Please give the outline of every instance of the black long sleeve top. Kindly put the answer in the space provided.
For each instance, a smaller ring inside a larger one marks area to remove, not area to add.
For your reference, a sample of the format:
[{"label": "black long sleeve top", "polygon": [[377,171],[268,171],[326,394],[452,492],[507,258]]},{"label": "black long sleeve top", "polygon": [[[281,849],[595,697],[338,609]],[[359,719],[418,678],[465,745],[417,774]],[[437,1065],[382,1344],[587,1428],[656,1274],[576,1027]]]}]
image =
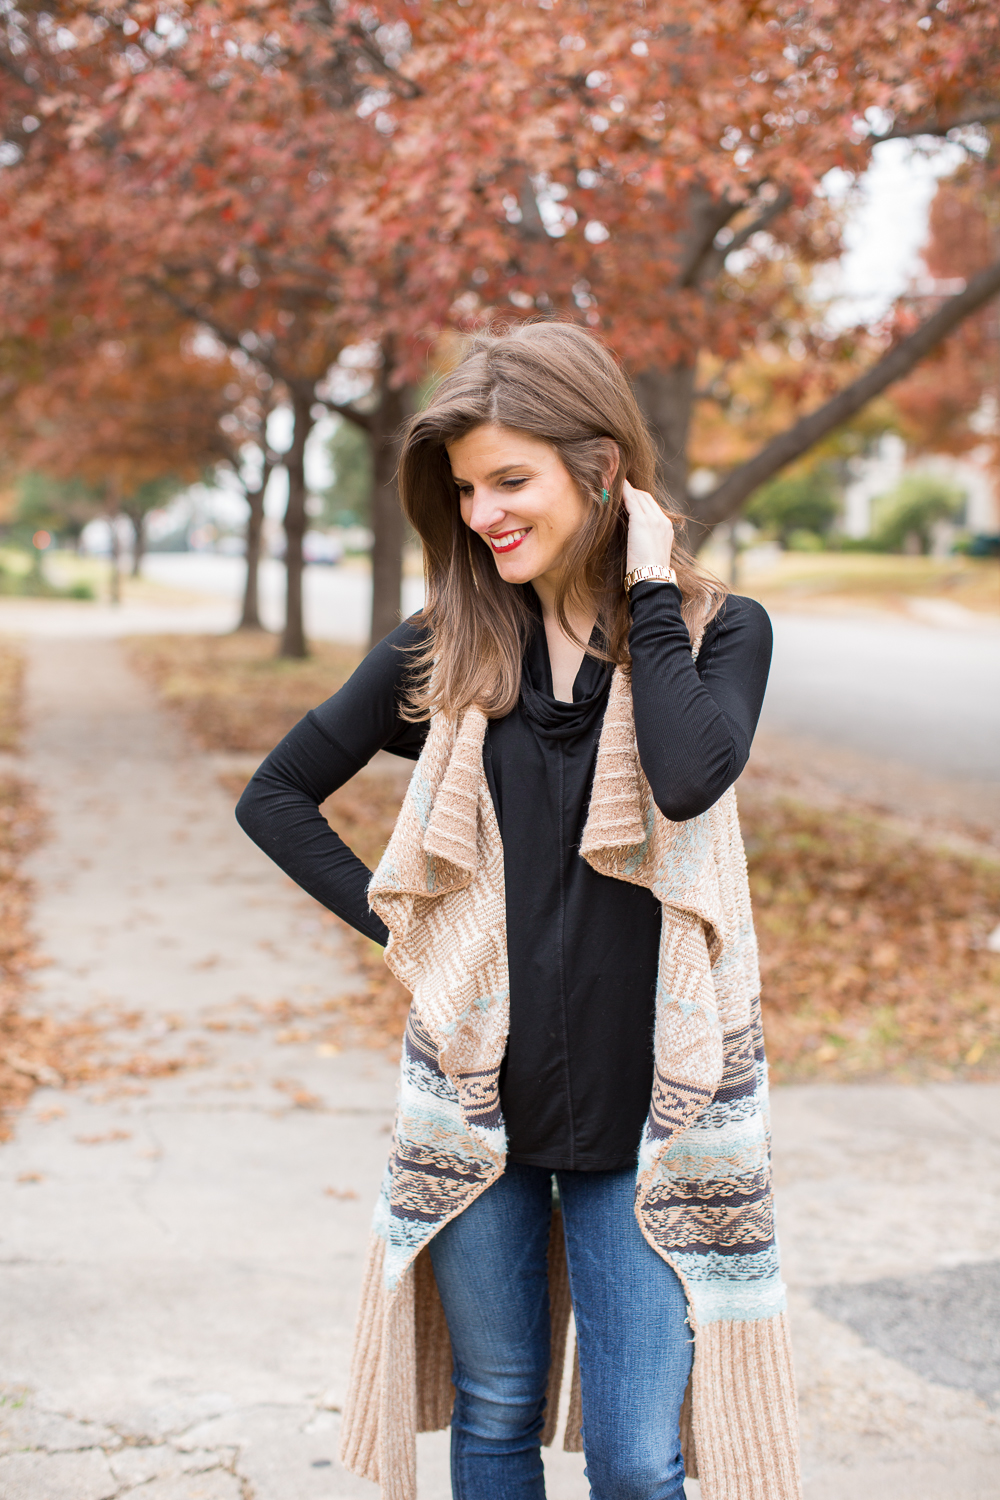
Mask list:
[{"label": "black long sleeve top", "polygon": [[[612,1170],[634,1165],[652,1084],[654,1001],[661,913],[648,889],[599,875],[579,855],[611,675],[605,664],[586,656],[575,681],[572,704],[554,699],[545,634],[539,617],[524,654],[520,701],[511,713],[488,724],[483,762],[504,846],[511,1027],[499,1085],[511,1159],[553,1169]],[[771,629],[766,613],[755,601],[731,595],[708,627],[695,663],[676,586],[652,581],[632,590],[632,687],[639,758],[661,813],[678,822],[704,812],[737,779],[748,758],[771,663]],[[261,765],[241,797],[236,814],[244,830],[304,889],[361,932],[384,944],[389,933],[367,905],[368,869],[327,824],[318,806],[381,749],[416,760],[428,728],[399,717],[413,645],[422,639],[419,626],[408,620],[372,651],[340,691],[301,720]]]}]

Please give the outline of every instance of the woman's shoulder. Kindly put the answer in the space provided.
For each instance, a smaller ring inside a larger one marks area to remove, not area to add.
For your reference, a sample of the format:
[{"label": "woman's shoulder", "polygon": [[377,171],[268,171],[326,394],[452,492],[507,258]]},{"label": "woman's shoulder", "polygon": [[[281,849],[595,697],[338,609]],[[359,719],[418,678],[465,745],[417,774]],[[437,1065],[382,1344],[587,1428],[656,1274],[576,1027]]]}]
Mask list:
[{"label": "woman's shoulder", "polygon": [[370,650],[348,679],[333,695],[306,716],[321,733],[364,763],[379,749],[386,748],[413,758],[419,751],[427,726],[413,723],[402,715],[413,671],[418,664],[420,646],[426,644],[427,634],[415,616],[398,626]]},{"label": "woman's shoulder", "polygon": [[758,601],[747,596],[731,593],[726,595],[717,612],[705,629],[700,656],[707,660],[709,651],[738,654],[742,656],[745,652],[754,655],[763,652],[770,654],[773,642],[772,626],[768,613]]},{"label": "woman's shoulder", "polygon": [[361,675],[370,681],[402,682],[412,669],[420,653],[430,640],[430,633],[422,623],[418,613],[406,619],[372,648],[363,659],[355,675]]},{"label": "woman's shoulder", "polygon": [[383,703],[392,708],[405,697],[413,670],[417,666],[421,648],[427,642],[427,634],[415,616],[404,621],[368,651],[340,689],[313,713],[322,715],[328,710],[341,718],[345,713],[367,712],[368,706]]},{"label": "woman's shoulder", "polygon": [[755,599],[729,592],[724,598],[717,612],[706,629],[706,633],[739,631],[769,638],[772,632],[770,618],[764,607]]}]

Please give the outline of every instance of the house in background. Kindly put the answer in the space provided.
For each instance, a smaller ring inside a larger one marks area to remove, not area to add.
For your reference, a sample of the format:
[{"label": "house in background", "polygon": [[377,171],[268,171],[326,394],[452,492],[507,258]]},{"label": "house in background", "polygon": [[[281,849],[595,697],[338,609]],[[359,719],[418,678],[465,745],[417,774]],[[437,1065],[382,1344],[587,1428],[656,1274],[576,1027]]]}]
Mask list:
[{"label": "house in background", "polygon": [[[947,455],[922,455],[908,460],[905,441],[897,435],[888,433],[881,438],[874,454],[855,463],[855,476],[845,488],[842,527],[847,536],[860,539],[869,535],[873,528],[873,501],[893,490],[907,473],[938,474],[966,494],[966,507],[961,529],[974,534],[993,535],[1000,533],[1000,492],[996,475],[990,467],[991,450],[985,445],[960,458]],[[946,522],[938,523],[938,551],[949,551],[957,528]]]}]

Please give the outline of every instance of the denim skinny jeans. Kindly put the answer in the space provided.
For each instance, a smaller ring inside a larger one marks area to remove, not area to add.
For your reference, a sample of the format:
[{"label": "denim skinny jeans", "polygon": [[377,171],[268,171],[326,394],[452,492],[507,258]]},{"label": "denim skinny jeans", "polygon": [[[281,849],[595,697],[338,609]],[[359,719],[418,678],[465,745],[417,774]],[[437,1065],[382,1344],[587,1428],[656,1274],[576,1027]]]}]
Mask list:
[{"label": "denim skinny jeans", "polygon": [[643,1238],[633,1211],[635,1172],[558,1171],[510,1163],[502,1177],[435,1236],[429,1249],[451,1336],[456,1394],[451,1435],[451,1471],[453,1500],[545,1500],[540,1442],[550,1355],[547,1259],[554,1174],[558,1182],[580,1359],[584,1447],[592,1500],[683,1500],[684,1469],[679,1440],[679,1413],[693,1358],[684,1295],[677,1276]]}]

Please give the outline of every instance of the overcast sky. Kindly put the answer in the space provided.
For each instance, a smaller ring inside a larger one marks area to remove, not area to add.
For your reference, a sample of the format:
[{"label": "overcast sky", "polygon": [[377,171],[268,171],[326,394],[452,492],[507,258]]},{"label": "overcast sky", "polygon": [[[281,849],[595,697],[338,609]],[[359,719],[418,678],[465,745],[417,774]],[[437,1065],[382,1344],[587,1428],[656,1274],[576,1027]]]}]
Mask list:
[{"label": "overcast sky", "polygon": [[[874,149],[872,165],[854,193],[845,234],[847,253],[836,266],[830,268],[825,284],[839,297],[838,321],[847,324],[858,320],[875,321],[920,270],[920,250],[926,238],[928,211],[938,177],[955,169],[964,155],[960,147],[946,142],[933,145],[929,151],[919,151],[906,141],[888,141]],[[830,173],[825,183],[832,199],[842,198],[849,186],[846,174]]]}]

